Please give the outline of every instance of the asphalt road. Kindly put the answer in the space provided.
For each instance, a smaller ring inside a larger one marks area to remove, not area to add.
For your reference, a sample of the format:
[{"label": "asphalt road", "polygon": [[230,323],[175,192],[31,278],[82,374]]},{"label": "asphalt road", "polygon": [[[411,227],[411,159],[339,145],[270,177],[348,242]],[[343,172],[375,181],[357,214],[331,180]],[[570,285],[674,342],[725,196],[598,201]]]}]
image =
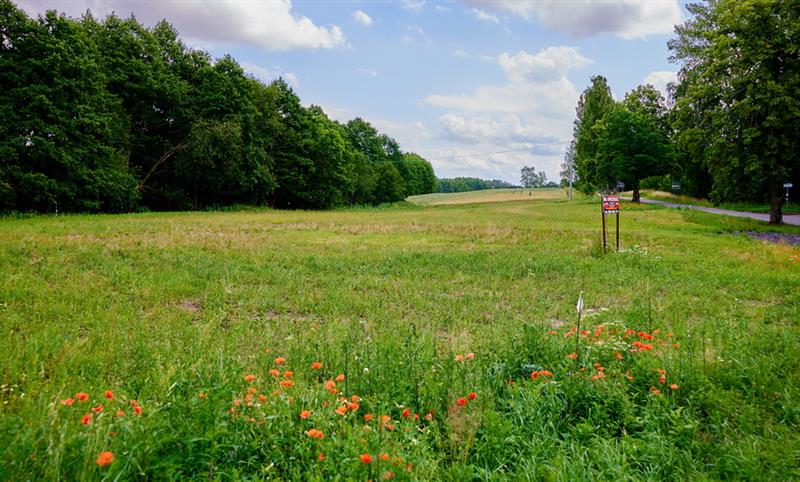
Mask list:
[{"label": "asphalt road", "polygon": [[[667,207],[692,209],[717,214],[750,218],[767,222],[769,221],[769,214],[729,210],[699,206],[667,202],[641,198],[641,203],[658,205]],[[788,215],[784,214],[783,218],[783,222],[788,225],[800,226],[800,214],[796,214]]]}]

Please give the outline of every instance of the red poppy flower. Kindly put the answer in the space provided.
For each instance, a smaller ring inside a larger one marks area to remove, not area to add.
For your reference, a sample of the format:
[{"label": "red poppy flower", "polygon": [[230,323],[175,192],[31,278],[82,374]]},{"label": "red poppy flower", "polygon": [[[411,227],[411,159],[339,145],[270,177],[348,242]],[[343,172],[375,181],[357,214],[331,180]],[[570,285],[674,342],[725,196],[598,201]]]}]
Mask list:
[{"label": "red poppy flower", "polygon": [[670,387],[670,389],[675,390],[679,389],[679,385],[675,384],[671,384]]},{"label": "red poppy flower", "polygon": [[317,460],[320,462],[324,461],[326,457],[325,456],[323,453],[319,453],[317,457]]},{"label": "red poppy flower", "polygon": [[74,399],[72,398],[68,398],[63,400],[62,400],[59,402],[63,405],[69,406],[73,405],[74,401]]},{"label": "red poppy flower", "polygon": [[372,421],[373,419],[373,415],[372,413],[368,413],[363,415],[363,419],[365,423],[368,423]]},{"label": "red poppy flower", "polygon": [[125,412],[122,410],[120,410],[115,414],[119,417],[121,417],[125,416]]},{"label": "red poppy flower", "polygon": [[360,461],[365,464],[368,464],[372,462],[373,460],[372,456],[368,454],[362,454],[360,457]]},{"label": "red poppy flower", "polygon": [[345,380],[345,376],[344,374],[340,374],[336,376],[335,379],[336,382],[342,382]]},{"label": "red poppy flower", "polygon": [[307,435],[312,438],[323,439],[325,434],[321,431],[317,429],[312,428],[306,432]]},{"label": "red poppy flower", "polygon": [[463,397],[460,398],[456,400],[456,404],[459,406],[466,406],[468,402],[467,398]]},{"label": "red poppy flower", "polygon": [[574,352],[567,355],[567,358],[573,359],[577,359],[578,358],[578,354]]},{"label": "red poppy flower", "polygon": [[251,383],[256,379],[256,376],[253,374],[248,374],[244,376],[244,381]]},{"label": "red poppy flower", "polygon": [[136,415],[141,415],[142,411],[142,409],[138,404],[133,407],[133,408]]},{"label": "red poppy flower", "polygon": [[75,399],[76,399],[81,402],[86,401],[88,398],[89,397],[87,393],[81,392],[80,392],[75,395]]},{"label": "red poppy flower", "polygon": [[474,353],[470,352],[465,355],[465,358],[468,360],[472,360],[474,359],[476,355]]},{"label": "red poppy flower", "polygon": [[96,460],[96,464],[101,467],[105,467],[111,464],[114,460],[114,454],[109,451],[101,452]]},{"label": "red poppy flower", "polygon": [[380,454],[379,455],[379,459],[382,461],[389,461],[391,458],[388,453],[382,453]]},{"label": "red poppy flower", "polygon": [[311,368],[316,370],[321,369],[323,365],[322,364],[321,362],[314,362],[311,364]]},{"label": "red poppy flower", "polygon": [[83,415],[81,419],[81,424],[84,424],[82,425],[87,426],[91,424],[92,420],[92,414],[86,413],[88,414]]},{"label": "red poppy flower", "polygon": [[104,393],[104,397],[110,400],[112,400],[114,399],[114,395],[112,391],[108,390],[107,389]]},{"label": "red poppy flower", "polygon": [[340,405],[333,411],[339,415],[344,416],[347,412],[347,407],[343,405]]},{"label": "red poppy flower", "polygon": [[402,411],[401,416],[404,418],[409,418],[411,413],[410,409],[408,408],[406,408]]},{"label": "red poppy flower", "polygon": [[291,380],[282,380],[280,383],[281,386],[285,388],[288,388],[294,385],[294,382]]},{"label": "red poppy flower", "polygon": [[98,405],[92,408],[91,409],[92,412],[98,413],[102,412],[104,408],[102,404],[100,405]]},{"label": "red poppy flower", "polygon": [[291,378],[293,375],[293,371],[285,371],[283,375],[285,379],[286,378]]},{"label": "red poppy flower", "polygon": [[306,419],[310,417],[311,415],[311,411],[307,410],[304,410],[300,412],[299,417],[302,419]]},{"label": "red poppy flower", "polygon": [[287,360],[283,357],[276,357],[274,361],[276,364],[281,365],[285,363],[286,361]]},{"label": "red poppy flower", "polygon": [[468,394],[468,398],[471,400],[475,400],[477,395],[475,392],[471,392]]}]

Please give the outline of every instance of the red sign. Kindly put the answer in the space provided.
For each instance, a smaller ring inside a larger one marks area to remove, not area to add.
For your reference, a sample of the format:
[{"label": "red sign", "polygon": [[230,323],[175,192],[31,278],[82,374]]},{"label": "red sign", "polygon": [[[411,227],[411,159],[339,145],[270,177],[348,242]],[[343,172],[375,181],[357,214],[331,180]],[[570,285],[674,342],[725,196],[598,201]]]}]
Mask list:
[{"label": "red sign", "polygon": [[604,214],[614,214],[619,213],[620,207],[619,196],[614,195],[612,196],[602,196],[602,206]]}]

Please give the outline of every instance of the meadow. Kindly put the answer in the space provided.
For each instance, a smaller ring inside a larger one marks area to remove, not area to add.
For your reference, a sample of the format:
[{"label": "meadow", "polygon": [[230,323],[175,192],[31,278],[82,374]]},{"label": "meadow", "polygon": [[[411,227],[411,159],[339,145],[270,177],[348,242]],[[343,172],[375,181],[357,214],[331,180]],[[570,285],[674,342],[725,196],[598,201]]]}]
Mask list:
[{"label": "meadow", "polygon": [[[561,190],[495,201],[461,195],[379,208],[317,212],[264,210],[0,218],[0,309],[2,384],[0,391],[0,480],[627,480],[696,479],[790,480],[800,478],[800,248],[752,240],[739,232],[771,229],[800,232],[743,219],[624,203],[621,218],[621,251],[602,254],[598,201],[586,197],[567,202]],[[582,291],[585,303],[579,327],[575,304]]]}]

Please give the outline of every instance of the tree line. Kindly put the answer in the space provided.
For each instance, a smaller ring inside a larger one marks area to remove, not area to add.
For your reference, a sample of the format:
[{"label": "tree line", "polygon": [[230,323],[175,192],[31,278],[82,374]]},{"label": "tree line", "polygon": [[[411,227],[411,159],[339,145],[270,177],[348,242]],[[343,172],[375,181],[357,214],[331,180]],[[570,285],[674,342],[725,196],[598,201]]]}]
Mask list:
[{"label": "tree line", "polygon": [[770,204],[770,223],[782,223],[783,183],[800,184],[800,57],[800,4],[796,2],[749,0],[709,0],[703,3],[687,5],[692,17],[676,29],[676,37],[668,42],[672,61],[681,65],[677,83],[670,85],[668,100],[650,85],[638,86],[618,102],[613,99],[605,77],[595,76],[578,101],[572,141],[562,165],[562,183],[567,183],[571,175],[579,188],[587,192],[615,188],[620,182],[633,191],[633,199],[638,202],[640,187],[668,189],[673,181],[680,184],[682,192],[693,196],[708,197],[715,202],[766,202]]},{"label": "tree line", "polygon": [[246,74],[230,55],[214,60],[207,52],[187,47],[166,20],[149,29],[133,18],[125,19],[112,15],[100,21],[88,13],[77,20],[51,11],[33,20],[9,0],[0,0],[0,211],[70,212],[122,212],[142,209],[165,210],[199,209],[241,203],[288,208],[321,209],[351,204],[379,204],[434,191],[437,181],[430,163],[418,155],[402,151],[398,143],[359,117],[344,124],[330,119],[319,106],[305,107],[288,84],[280,79],[267,85]]},{"label": "tree line", "polygon": [[435,192],[442,193],[463,192],[492,189],[515,188],[520,187],[511,183],[500,180],[487,180],[471,177],[458,177],[454,178],[448,178],[438,179],[438,183]]}]

